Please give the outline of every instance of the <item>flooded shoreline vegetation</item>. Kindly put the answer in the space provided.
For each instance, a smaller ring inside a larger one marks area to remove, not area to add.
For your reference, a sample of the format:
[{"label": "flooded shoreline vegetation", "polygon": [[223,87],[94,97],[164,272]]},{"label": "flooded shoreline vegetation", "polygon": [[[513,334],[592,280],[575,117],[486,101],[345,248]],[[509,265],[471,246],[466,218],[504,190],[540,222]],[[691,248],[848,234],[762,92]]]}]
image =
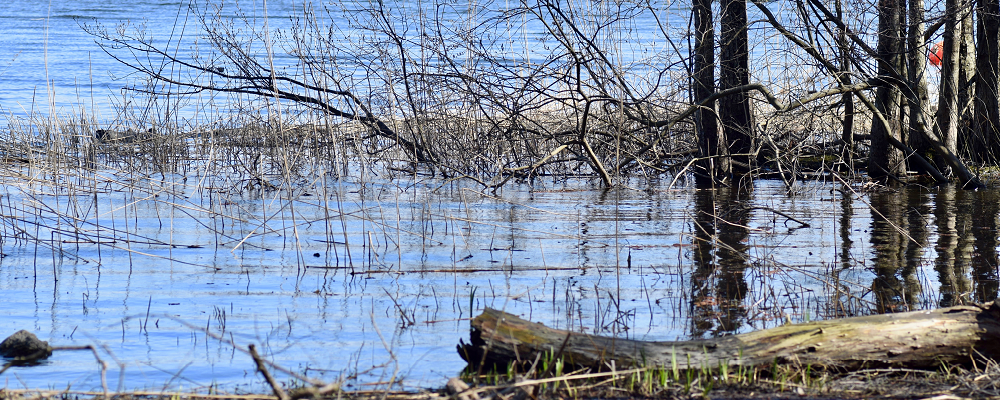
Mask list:
[{"label": "flooded shoreline vegetation", "polygon": [[[926,68],[926,41],[940,26],[925,33],[923,24],[915,24],[908,45],[903,27],[886,24],[888,13],[905,14],[906,7],[886,4],[876,16],[817,4],[791,12],[778,5],[751,3],[764,19],[753,23],[768,52],[754,56],[757,62],[779,57],[798,57],[818,66],[807,71],[792,68],[776,73],[751,63],[747,2],[726,3],[717,19],[710,7],[691,7],[695,27],[677,26],[657,17],[659,12],[679,13],[669,5],[624,2],[617,7],[556,2],[505,4],[484,3],[465,9],[443,1],[424,4],[399,2],[323,8],[308,6],[292,17],[292,28],[271,30],[237,6],[192,4],[183,25],[200,33],[159,42],[147,37],[147,26],[131,21],[115,27],[95,22],[84,26],[106,53],[138,75],[130,91],[152,108],[177,113],[164,99],[188,99],[197,110],[208,105],[227,109],[227,115],[258,115],[281,130],[285,120],[324,125],[351,121],[364,131],[359,146],[377,158],[401,161],[430,173],[472,179],[489,188],[540,174],[586,174],[610,187],[631,176],[694,174],[702,186],[731,185],[747,174],[778,173],[791,185],[804,169],[798,160],[809,157],[824,160],[811,170],[867,173],[874,178],[901,179],[912,169],[941,184],[954,177],[970,189],[984,185],[965,162],[987,162],[993,148],[986,120],[974,118],[973,91],[957,89],[956,77],[974,75],[966,59],[943,59],[939,112],[932,116]],[[963,23],[944,18],[945,50],[972,49],[972,36],[956,33]],[[697,38],[691,53],[677,38]],[[643,21],[651,31],[637,31],[636,21]],[[714,23],[721,23],[717,50]],[[874,35],[877,47],[865,39],[864,34]],[[649,49],[635,48],[650,43],[661,43]],[[196,100],[211,93],[211,103]],[[862,140],[872,144],[858,151]]]},{"label": "flooded shoreline vegetation", "polygon": [[[727,1],[724,11],[705,1],[690,5],[629,2],[452,3],[442,1],[296,5],[282,29],[261,4],[182,3],[169,32],[140,21],[79,21],[107,55],[128,69],[112,121],[76,108],[70,113],[12,115],[0,136],[0,287],[6,295],[4,330],[29,329],[55,346],[93,345],[94,354],[60,354],[36,366],[9,369],[25,387],[69,386],[90,393],[102,387],[238,393],[269,390],[243,346],[254,345],[261,359],[284,367],[277,380],[299,382],[295,374],[355,391],[438,388],[465,366],[453,347],[468,334],[469,319],[488,306],[557,328],[638,340],[669,340],[726,336],[797,322],[986,302],[997,298],[1000,194],[988,185],[994,145],[982,91],[941,90],[936,114],[901,59],[941,33],[900,32],[916,24],[886,25],[861,2],[772,3]],[[942,52],[971,48],[971,30],[944,44]],[[882,2],[877,15],[911,16],[897,3]],[[951,36],[970,23],[951,20],[966,11],[940,20]],[[949,54],[949,79],[971,75]],[[116,363],[106,382],[92,355]],[[989,73],[980,73],[976,87],[991,87]]]},{"label": "flooded shoreline vegetation", "polygon": [[[505,307],[561,327],[630,338],[716,337],[796,322],[987,301],[997,296],[997,191],[965,191],[954,186],[931,189],[915,186],[895,189],[859,183],[839,187],[822,181],[805,181],[799,194],[787,197],[783,181],[759,180],[751,192],[748,187],[701,190],[677,187],[671,179],[637,180],[625,188],[602,190],[586,179],[548,177],[530,186],[511,183],[494,192],[468,180],[448,181],[385,168],[355,169],[334,179],[324,161],[283,170],[281,157],[311,151],[294,139],[265,144],[268,136],[247,131],[184,136],[185,155],[157,167],[143,152],[148,143],[95,143],[78,158],[61,155],[4,165],[3,240],[5,289],[19,294],[24,311],[50,307],[70,324],[52,324],[66,343],[90,343],[74,333],[83,323],[117,327],[112,352],[120,357],[144,335],[174,339],[144,345],[158,363],[181,347],[198,359],[210,341],[214,362],[236,367],[224,388],[241,387],[248,360],[227,354],[232,345],[212,339],[208,332],[242,344],[277,340],[310,353],[331,346],[381,346],[375,328],[390,338],[389,348],[372,356],[391,360],[429,337],[435,338],[434,363],[452,365],[439,375],[455,373],[462,365],[452,347],[467,333],[469,317],[482,307]],[[311,359],[309,367],[344,373],[350,353],[323,360],[271,348],[285,364]],[[346,390],[383,380],[391,363],[375,374],[346,377]],[[126,361],[125,385],[132,373],[150,374],[146,367]],[[92,360],[83,365],[74,355],[77,370],[96,372]],[[206,323],[203,338],[190,324],[199,319]],[[228,376],[191,369],[193,376]],[[435,378],[413,375],[430,383],[409,385],[437,385]],[[52,368],[65,368],[66,359],[52,362]],[[267,311],[251,305],[260,303],[277,309]]]},{"label": "flooded shoreline vegetation", "polygon": [[[597,177],[607,186],[633,175],[705,174],[701,164],[688,165],[693,156],[716,158],[725,165],[733,152],[760,156],[743,156],[744,171],[781,173],[793,178],[802,168],[796,160],[808,155],[824,161],[812,171],[840,162],[824,158],[843,152],[837,127],[841,113],[816,111],[840,108],[841,95],[879,86],[876,80],[831,89],[832,80],[816,71],[811,77],[794,68],[771,77],[775,84],[739,79],[737,87],[721,87],[712,99],[690,99],[687,47],[675,38],[689,37],[688,29],[657,18],[658,12],[679,13],[669,6],[623,3],[620,8],[552,2],[505,5],[487,3],[460,10],[443,1],[439,4],[377,3],[355,7],[305,8],[289,29],[269,31],[250,15],[206,3],[184,11],[193,16],[190,28],[201,30],[197,41],[183,36],[162,43],[146,39],[146,26],[132,22],[120,26],[84,25],[106,52],[139,74],[132,91],[156,109],[170,110],[165,98],[185,98],[203,108],[196,98],[212,93],[212,104],[224,109],[234,106],[233,115],[260,115],[268,124],[283,123],[276,115],[322,126],[350,121],[364,130],[355,144],[377,158],[400,161],[441,176],[474,179],[489,188],[539,175],[578,174]],[[745,119],[767,135],[746,134],[743,151],[724,148],[727,154],[708,154],[699,144],[700,107],[741,94],[757,94],[760,101],[741,100],[758,117]],[[808,53],[790,43],[769,42],[785,56]],[[812,89],[805,90],[780,83],[789,79],[812,81]],[[639,31],[638,22],[648,24],[654,31]],[[869,118],[858,112],[859,128]],[[651,50],[634,47],[658,42]],[[745,58],[748,49],[734,50]]]}]

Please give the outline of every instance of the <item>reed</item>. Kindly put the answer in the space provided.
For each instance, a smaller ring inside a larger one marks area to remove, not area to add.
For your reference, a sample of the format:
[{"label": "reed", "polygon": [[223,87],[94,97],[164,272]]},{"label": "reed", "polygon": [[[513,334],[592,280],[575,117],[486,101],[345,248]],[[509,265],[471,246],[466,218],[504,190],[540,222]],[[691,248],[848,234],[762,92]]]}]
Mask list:
[{"label": "reed", "polygon": [[[143,78],[122,101],[129,115],[117,118],[125,126],[153,126],[180,136],[223,137],[248,147],[248,154],[227,147],[225,158],[246,158],[266,169],[268,161],[284,160],[286,168],[338,160],[340,172],[353,160],[363,165],[382,164],[399,171],[471,179],[493,189],[512,181],[529,181],[540,176],[586,176],[602,180],[607,185],[634,177],[685,173],[681,162],[698,153],[692,120],[684,118],[691,104],[686,49],[674,39],[688,37],[686,8],[629,1],[616,7],[586,2],[517,4],[498,9],[494,4],[473,4],[463,12],[441,12],[452,7],[445,2],[434,1],[396,7],[384,3],[344,4],[320,9],[306,3],[287,30],[275,31],[259,25],[239,9],[192,4],[191,10],[206,41],[183,36],[168,44],[154,46],[143,26],[124,22],[121,26],[87,25],[86,29],[108,52]],[[759,151],[797,173],[796,156],[831,153],[826,144],[835,140],[840,118],[835,100],[821,99],[793,113],[777,113],[759,106]],[[793,61],[805,51],[761,32],[762,67],[754,70],[754,80],[768,84],[777,97],[791,100],[832,84],[822,72]],[[786,11],[797,33],[820,34],[808,29],[809,15]],[[170,115],[190,115],[184,123]],[[179,149],[169,140],[161,148]],[[221,17],[224,8],[237,18]],[[769,65],[790,66],[777,72]],[[211,102],[200,96],[211,92]]]}]

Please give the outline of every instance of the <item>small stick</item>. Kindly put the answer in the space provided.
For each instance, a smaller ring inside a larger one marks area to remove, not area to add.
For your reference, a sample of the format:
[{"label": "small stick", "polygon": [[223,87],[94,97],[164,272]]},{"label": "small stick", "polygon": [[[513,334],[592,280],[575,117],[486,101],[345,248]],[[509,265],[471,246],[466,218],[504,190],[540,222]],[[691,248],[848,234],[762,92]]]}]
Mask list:
[{"label": "small stick", "polygon": [[804,222],[792,217],[785,213],[769,207],[759,206],[755,206],[750,209],[756,209],[769,211],[784,217],[788,220],[791,220],[803,226],[801,227],[810,227],[810,224]]},{"label": "small stick", "polygon": [[276,396],[281,400],[291,400],[287,393],[282,389],[280,385],[273,377],[266,368],[265,362],[256,351],[256,346],[253,344],[249,344],[248,349],[250,354],[257,366],[258,371],[263,375],[265,379],[272,388]]}]

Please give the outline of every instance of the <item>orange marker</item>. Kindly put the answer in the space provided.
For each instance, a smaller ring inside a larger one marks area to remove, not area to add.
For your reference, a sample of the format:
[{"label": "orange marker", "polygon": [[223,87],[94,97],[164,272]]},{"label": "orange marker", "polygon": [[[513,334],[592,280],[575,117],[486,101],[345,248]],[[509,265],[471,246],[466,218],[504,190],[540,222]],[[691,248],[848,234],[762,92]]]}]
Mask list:
[{"label": "orange marker", "polygon": [[939,42],[932,45],[929,53],[928,58],[931,64],[935,66],[940,67],[942,62],[943,56],[943,43]]}]

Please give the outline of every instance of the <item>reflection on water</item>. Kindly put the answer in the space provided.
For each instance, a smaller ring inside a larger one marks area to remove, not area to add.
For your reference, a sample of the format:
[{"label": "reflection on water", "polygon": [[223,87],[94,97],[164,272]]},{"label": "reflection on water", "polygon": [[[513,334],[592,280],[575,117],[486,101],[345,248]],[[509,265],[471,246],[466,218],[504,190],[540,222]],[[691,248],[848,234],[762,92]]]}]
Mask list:
[{"label": "reflection on water", "polygon": [[742,185],[738,188],[727,188],[694,190],[694,253],[693,257],[694,270],[691,275],[693,284],[691,305],[692,337],[716,336],[738,332],[746,316],[744,301],[748,289],[744,276],[745,270],[748,266],[748,227],[752,202],[752,192]]},{"label": "reflection on water", "polygon": [[[902,193],[890,192],[873,193],[870,198],[873,211],[871,242],[874,254],[872,259],[876,275],[872,285],[877,312],[896,312],[936,306],[944,307],[972,302],[992,301],[997,296],[997,229],[998,199],[996,190],[962,191],[949,186],[935,190],[914,187],[903,189]],[[932,262],[937,276],[926,276],[924,265]],[[934,285],[937,292],[925,292],[924,284]]]},{"label": "reflection on water", "polygon": [[927,213],[919,204],[913,204],[922,200],[909,194],[914,191],[910,190],[903,193],[877,192],[870,195],[873,213],[871,244],[874,252],[873,266],[875,278],[871,284],[877,313],[908,311],[916,302],[922,288],[918,276],[920,272],[919,258],[914,257],[921,253],[927,238],[924,217]]},{"label": "reflection on water", "polygon": [[972,219],[970,214],[956,214],[956,191],[946,191],[939,194],[933,213],[937,228],[938,238],[936,246],[937,256],[935,260],[935,266],[940,284],[941,297],[938,305],[944,307],[961,304],[969,300],[970,289],[967,274],[972,250],[970,241],[971,237],[969,229]]},{"label": "reflection on water", "polygon": [[[486,307],[499,308],[551,326],[645,340],[670,340],[740,333],[800,321],[909,310],[993,300],[997,294],[999,193],[995,190],[963,191],[951,187],[894,189],[873,192],[822,182],[809,183],[790,196],[779,181],[756,181],[753,187],[702,190],[674,188],[656,180],[630,182],[628,187],[604,191],[592,182],[571,180],[505,187],[493,194],[468,183],[396,177],[392,179],[317,179],[293,191],[228,190],[210,177],[116,177],[104,174],[25,180],[28,170],[7,179],[0,204],[2,253],[0,260],[1,336],[25,328],[58,345],[98,344],[102,358],[112,364],[108,385],[128,389],[179,389],[264,390],[249,357],[234,347],[255,343],[272,360],[302,374],[366,388],[395,379],[408,387],[438,386],[464,366],[453,347],[468,334],[468,318]],[[31,387],[66,386],[82,390],[100,390],[100,371],[91,354],[66,353],[36,367],[11,369],[5,376]]]},{"label": "reflection on water", "polygon": [[938,255],[935,265],[941,285],[939,305],[943,307],[970,302],[980,302],[992,300],[997,297],[998,282],[997,277],[997,217],[1000,212],[1000,199],[996,190],[972,191],[950,191],[942,192],[936,206],[935,214],[938,224],[939,240],[936,249]]},{"label": "reflection on water", "polygon": [[1000,214],[1000,194],[995,190],[985,190],[972,193],[962,192],[964,196],[970,199],[971,204],[963,204],[963,210],[970,210],[971,215],[976,217],[970,219],[975,222],[966,227],[966,232],[971,232],[973,239],[973,247],[971,252],[972,288],[971,298],[977,301],[985,301],[997,298],[1000,285],[998,278],[998,243],[998,228],[997,219]]}]

